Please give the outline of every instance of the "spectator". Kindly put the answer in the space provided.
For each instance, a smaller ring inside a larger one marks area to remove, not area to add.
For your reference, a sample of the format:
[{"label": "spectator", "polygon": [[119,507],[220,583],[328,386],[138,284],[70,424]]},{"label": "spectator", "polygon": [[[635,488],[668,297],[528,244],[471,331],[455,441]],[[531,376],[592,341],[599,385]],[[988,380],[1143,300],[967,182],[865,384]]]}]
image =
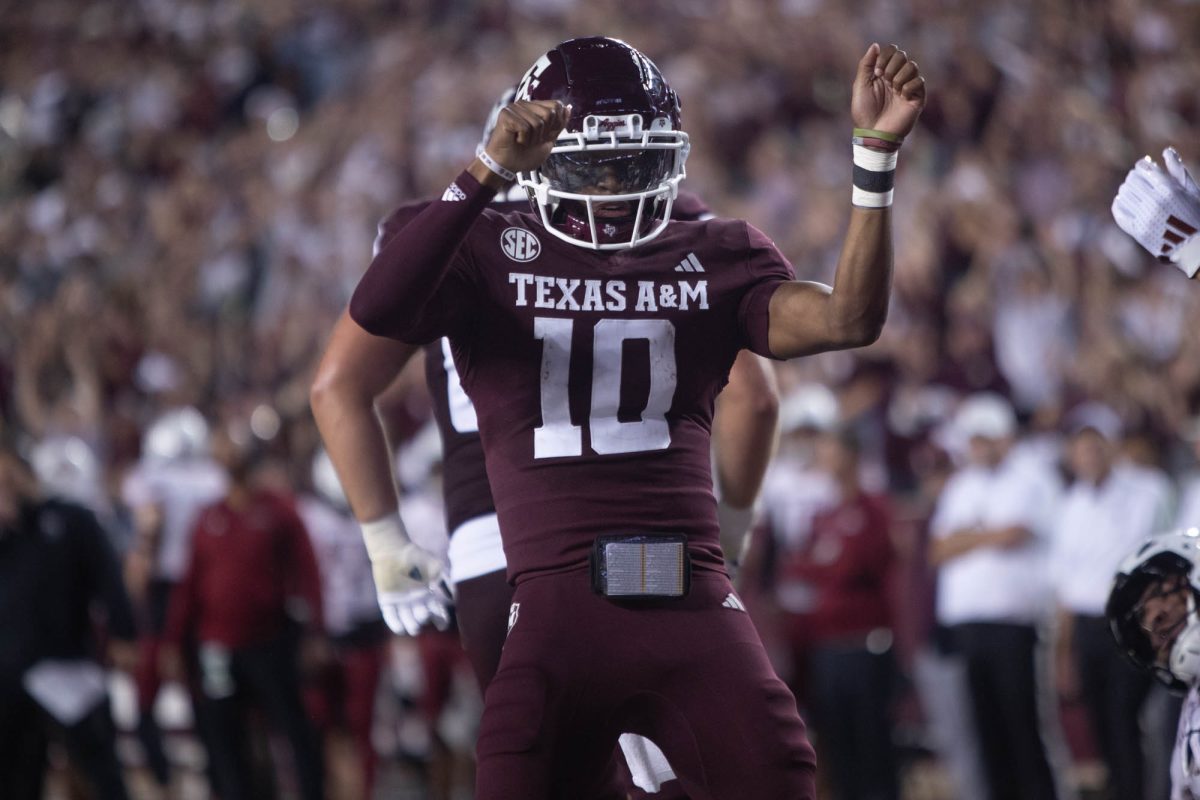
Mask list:
[{"label": "spectator", "polygon": [[386,656],[388,633],[378,608],[368,555],[327,453],[321,449],[313,460],[312,483],[316,493],[301,496],[296,507],[309,534],[320,572],[324,622],[332,644],[331,659],[307,693],[309,713],[327,739],[327,755],[335,751],[328,745],[333,733],[342,732],[349,735],[353,756],[342,770],[328,770],[331,784],[336,774],[357,776],[351,796],[372,797],[377,764],[376,752],[372,740],[375,701]]},{"label": "spectator", "polygon": [[223,800],[251,797],[253,784],[247,749],[247,710],[257,707],[289,744],[303,800],[322,800],[323,772],[320,749],[304,709],[300,685],[301,660],[313,665],[323,632],[320,578],[308,536],[289,499],[256,486],[254,476],[261,452],[249,438],[240,442],[223,430],[214,437],[214,453],[231,476],[226,498],[204,509],[195,525],[188,569],[170,604],[163,657],[168,672],[179,674],[181,647],[192,642],[197,649],[202,688],[197,715],[208,729],[206,738],[215,786]]},{"label": "spectator", "polygon": [[1012,407],[999,396],[985,393],[968,396],[955,415],[954,425],[960,435],[969,440],[970,461],[950,478],[938,503],[931,525],[930,559],[938,569],[938,620],[948,627],[966,663],[969,692],[991,800],[1026,798],[1049,800],[1060,796],[1047,753],[1047,733],[1040,721],[1039,706],[1047,688],[1039,684],[1037,663],[1040,629],[1046,622],[1049,591],[1045,567],[1048,540],[1060,493],[1058,478],[1038,461],[1013,452],[1017,423]]},{"label": "spectator", "polygon": [[884,499],[864,493],[859,482],[858,441],[846,430],[823,433],[816,445],[816,465],[837,484],[838,500],[814,515],[808,540],[800,551],[788,555],[778,567],[782,574],[810,585],[813,599],[810,611],[802,617],[808,649],[806,696],[817,738],[818,757],[823,760],[837,800],[896,800],[899,796],[896,760],[892,742],[892,704],[896,675],[892,646],[894,641],[888,595],[894,555],[890,538],[891,514]]},{"label": "spectator", "polygon": [[8,445],[0,446],[0,715],[0,785],[12,800],[40,800],[46,764],[47,737],[59,740],[95,795],[103,800],[122,800],[128,796],[114,746],[115,736],[101,654],[93,628],[92,613],[98,606],[104,610],[113,661],[126,669],[132,668],[134,630],[129,601],[121,582],[119,568],[102,529],[91,512],[69,502],[39,498],[31,470]]},{"label": "spectator", "polygon": [[1050,566],[1060,610],[1058,665],[1059,682],[1068,695],[1080,695],[1087,709],[1093,736],[1107,768],[1111,796],[1133,800],[1146,796],[1141,709],[1150,688],[1150,676],[1137,670],[1114,646],[1104,611],[1109,586],[1124,556],[1138,544],[1170,525],[1170,500],[1158,482],[1116,460],[1122,423],[1114,411],[1098,404],[1084,404],[1069,414],[1070,437],[1066,459],[1073,479],[1054,527]]}]

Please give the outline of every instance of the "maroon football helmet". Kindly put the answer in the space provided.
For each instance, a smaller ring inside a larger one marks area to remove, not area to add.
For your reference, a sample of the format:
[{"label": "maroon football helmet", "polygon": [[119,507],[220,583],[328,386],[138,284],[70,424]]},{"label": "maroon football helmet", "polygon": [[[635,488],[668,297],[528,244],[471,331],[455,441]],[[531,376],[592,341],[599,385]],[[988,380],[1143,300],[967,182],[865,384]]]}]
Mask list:
[{"label": "maroon football helmet", "polygon": [[557,100],[572,107],[571,117],[541,169],[518,173],[518,184],[526,189],[548,232],[564,240],[590,249],[605,250],[629,248],[654,238],[665,228],[682,179],[689,148],[688,136],[680,128],[680,102],[651,60],[626,43],[606,37],[590,37],[566,41],[542,56],[517,84],[517,100]]}]

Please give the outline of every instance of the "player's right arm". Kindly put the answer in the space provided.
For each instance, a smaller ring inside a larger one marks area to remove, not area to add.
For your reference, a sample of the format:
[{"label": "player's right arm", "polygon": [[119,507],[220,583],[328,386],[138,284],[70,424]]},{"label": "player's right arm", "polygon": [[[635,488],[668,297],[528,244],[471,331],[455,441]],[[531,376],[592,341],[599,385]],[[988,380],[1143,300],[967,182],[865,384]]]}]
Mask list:
[{"label": "player's right arm", "polygon": [[344,312],[335,327],[320,363],[310,391],[310,402],[314,417],[351,509],[360,525],[370,558],[378,599],[385,621],[394,632],[414,635],[428,620],[443,628],[449,625],[448,595],[441,583],[442,564],[439,558],[411,542],[400,515],[389,444],[376,410],[376,399],[385,393],[417,350],[416,346],[368,334]]},{"label": "player's right arm", "polygon": [[[349,314],[366,332],[421,344],[451,332],[452,321],[467,313],[469,298],[451,290],[439,293],[450,275],[453,259],[474,221],[498,191],[506,188],[508,181],[477,157],[439,200],[433,202],[380,249],[353,294]],[[545,161],[571,110],[556,101],[519,101],[503,108],[485,150],[498,166],[513,172],[533,170]]]}]

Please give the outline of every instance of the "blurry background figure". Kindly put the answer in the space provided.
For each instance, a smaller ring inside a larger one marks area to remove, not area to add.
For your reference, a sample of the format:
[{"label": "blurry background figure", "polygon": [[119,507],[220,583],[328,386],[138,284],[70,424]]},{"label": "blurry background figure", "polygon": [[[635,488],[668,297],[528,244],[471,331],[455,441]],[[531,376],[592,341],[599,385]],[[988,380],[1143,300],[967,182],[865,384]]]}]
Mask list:
[{"label": "blurry background figure", "polygon": [[1061,796],[1047,753],[1058,726],[1039,646],[1048,617],[1050,595],[1045,560],[1061,489],[1057,475],[1039,461],[1014,450],[1017,422],[1012,406],[998,394],[980,393],[964,399],[954,418],[955,433],[969,443],[969,461],[950,478],[940,498],[931,525],[930,559],[938,569],[938,622],[949,627],[953,643],[964,660],[974,722],[984,766],[990,800],[1047,800]]},{"label": "blurry background figure", "polygon": [[777,569],[780,580],[808,587],[812,605],[793,619],[794,641],[803,641],[806,663],[802,702],[810,711],[818,751],[837,800],[896,800],[899,796],[897,766],[892,739],[892,707],[897,680],[889,593],[894,555],[891,539],[891,513],[884,498],[863,492],[859,478],[859,441],[845,428],[822,433],[815,442],[815,466],[836,485],[836,500],[815,513],[806,542],[798,551],[781,553]]},{"label": "blurry background figure", "polygon": [[1085,704],[1093,738],[1108,772],[1107,797],[1134,800],[1148,796],[1143,751],[1158,746],[1160,737],[1142,736],[1142,708],[1151,684],[1150,676],[1137,670],[1114,645],[1104,609],[1112,579],[1126,554],[1142,541],[1171,526],[1171,499],[1160,483],[1142,469],[1132,468],[1118,459],[1123,424],[1114,410],[1096,403],[1086,403],[1071,411],[1066,418],[1068,433],[1066,460],[1072,479],[1054,528],[1050,562],[1051,577],[1058,599],[1060,617],[1056,672],[1061,692],[1067,700],[1080,699]]},{"label": "blurry background figure", "polygon": [[141,443],[141,459],[127,472],[122,488],[123,500],[133,514],[134,536],[125,558],[125,578],[136,607],[140,633],[138,664],[136,674],[138,733],[152,774],[161,787],[170,783],[170,769],[155,714],[155,704],[162,681],[159,669],[159,652],[170,599],[188,564],[192,531],[201,509],[223,497],[229,484],[225,468],[210,456],[209,425],[197,409],[184,406],[161,413],[147,429]]},{"label": "blurry background figure", "polygon": [[[473,745],[480,699],[470,672],[471,666],[461,642],[458,620],[455,615],[448,630],[439,630],[432,624],[425,624],[414,639],[423,677],[416,707],[429,733],[429,751],[425,774],[427,797],[431,800],[450,800],[474,783]],[[431,552],[445,556],[448,546],[446,518],[443,508],[442,441],[435,424],[422,427],[397,453],[397,476],[401,489],[400,513],[413,540]]]},{"label": "blurry background figure", "polygon": [[105,623],[110,656],[117,667],[133,668],[135,631],[129,601],[121,581],[119,567],[105,535],[92,512],[67,501],[41,498],[32,472],[6,441],[0,444],[0,784],[4,797],[14,800],[41,800],[49,739],[64,745],[71,763],[99,800],[123,800],[127,795],[117,755],[103,663],[106,659],[94,628],[93,613],[100,613]]},{"label": "blurry background figure", "polygon": [[219,429],[213,439],[214,456],[229,473],[229,488],[222,500],[203,509],[195,524],[186,572],[171,601],[162,651],[163,669],[177,677],[181,670],[181,651],[196,652],[201,685],[196,712],[210,759],[210,771],[222,800],[236,800],[262,796],[254,781],[249,752],[250,710],[259,710],[275,733],[286,739],[300,796],[305,800],[320,800],[323,796],[323,760],[316,734],[305,712],[301,691],[301,672],[320,665],[325,653],[320,578],[309,538],[291,498],[259,486],[256,481],[266,445],[244,424]]},{"label": "blurry background figure", "polygon": [[[817,600],[812,583],[806,576],[792,573],[787,567],[805,553],[811,542],[813,519],[821,511],[837,505],[839,494],[837,482],[817,464],[817,441],[839,424],[838,398],[823,384],[805,382],[791,388],[782,397],[779,410],[780,440],[776,457],[771,461],[764,478],[761,499],[761,522],[751,535],[738,580],[739,593],[764,636],[764,643],[774,643],[773,659],[803,711],[805,701],[813,696],[808,678],[811,639],[807,621]],[[817,780],[826,781],[828,776],[820,769]]]},{"label": "blurry background figure", "polygon": [[387,652],[388,633],[377,604],[368,555],[327,453],[321,448],[312,460],[311,484],[314,491],[298,498],[297,509],[309,534],[320,572],[325,625],[331,644],[331,658],[306,689],[306,705],[324,738],[330,795],[345,800],[372,797],[378,758],[371,738],[377,692]]}]

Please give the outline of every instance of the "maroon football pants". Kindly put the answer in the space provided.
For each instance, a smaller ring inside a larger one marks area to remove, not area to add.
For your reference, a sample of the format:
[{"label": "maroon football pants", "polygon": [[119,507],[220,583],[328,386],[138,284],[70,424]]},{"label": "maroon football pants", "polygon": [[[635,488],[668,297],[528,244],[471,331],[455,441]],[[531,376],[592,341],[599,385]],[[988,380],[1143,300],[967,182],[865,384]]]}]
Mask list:
[{"label": "maroon football pants", "polygon": [[811,800],[814,796],[815,759],[791,693],[774,673],[753,624],[737,602],[723,605],[734,589],[720,573],[696,572],[688,598],[620,603],[593,594],[586,570],[527,579],[515,589],[513,621],[495,677],[488,688],[478,744],[477,800],[596,800],[622,797],[607,788],[618,737],[625,730],[646,736],[661,747],[688,795],[697,800]]}]

